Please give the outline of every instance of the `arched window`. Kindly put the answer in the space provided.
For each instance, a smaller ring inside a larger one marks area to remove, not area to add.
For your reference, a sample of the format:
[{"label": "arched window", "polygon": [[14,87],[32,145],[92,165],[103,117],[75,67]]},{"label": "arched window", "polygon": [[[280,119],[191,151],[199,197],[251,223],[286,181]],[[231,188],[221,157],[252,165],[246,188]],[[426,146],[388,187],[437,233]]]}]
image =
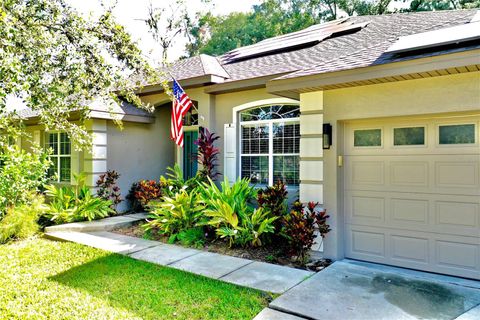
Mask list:
[{"label": "arched window", "polygon": [[300,111],[298,105],[291,105],[283,104],[281,105],[273,105],[263,106],[245,110],[239,113],[240,127],[240,151],[241,155],[240,164],[240,172],[242,178],[246,177],[251,179],[252,183],[263,185],[271,185],[279,179],[289,186],[298,186],[299,182],[299,156],[300,126],[299,121]]}]

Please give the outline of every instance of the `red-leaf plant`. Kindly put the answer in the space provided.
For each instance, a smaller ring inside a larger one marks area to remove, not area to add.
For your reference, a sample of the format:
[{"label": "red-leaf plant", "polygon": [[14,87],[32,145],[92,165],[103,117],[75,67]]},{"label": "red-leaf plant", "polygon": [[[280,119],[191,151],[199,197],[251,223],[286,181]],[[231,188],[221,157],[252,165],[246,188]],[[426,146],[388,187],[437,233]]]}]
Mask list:
[{"label": "red-leaf plant", "polygon": [[112,200],[112,207],[114,208],[122,201],[121,196],[120,189],[117,184],[117,181],[120,176],[120,174],[114,170],[110,170],[100,176],[96,183],[96,187],[98,188],[97,192],[97,196],[105,200]]},{"label": "red-leaf plant", "polygon": [[275,235],[279,235],[282,231],[283,223],[283,219],[286,215],[288,213],[287,208],[287,200],[288,194],[286,186],[280,179],[273,185],[267,187],[263,189],[259,189],[257,196],[257,200],[259,207],[269,210],[271,215],[279,218],[274,222],[275,231]]},{"label": "red-leaf plant", "polygon": [[162,196],[162,184],[154,180],[140,180],[132,185],[132,186],[127,197],[131,202],[132,208],[135,212],[137,212],[145,210],[149,202],[153,200],[159,200]]},{"label": "red-leaf plant", "polygon": [[308,257],[308,253],[314,243],[316,237],[315,232],[315,226],[317,227],[321,237],[324,238],[331,229],[327,222],[328,216],[325,209],[319,210],[315,210],[319,203],[309,202],[306,207],[301,202],[297,201],[293,205],[290,213],[284,220],[284,232],[287,237],[289,244],[289,250],[291,255],[296,256],[298,261],[306,262],[306,258]]},{"label": "red-leaf plant", "polygon": [[194,142],[198,147],[198,151],[196,157],[198,162],[202,167],[199,173],[203,178],[210,177],[213,181],[221,174],[216,170],[218,158],[220,151],[214,144],[220,137],[206,128],[201,128],[199,131],[200,137]]}]

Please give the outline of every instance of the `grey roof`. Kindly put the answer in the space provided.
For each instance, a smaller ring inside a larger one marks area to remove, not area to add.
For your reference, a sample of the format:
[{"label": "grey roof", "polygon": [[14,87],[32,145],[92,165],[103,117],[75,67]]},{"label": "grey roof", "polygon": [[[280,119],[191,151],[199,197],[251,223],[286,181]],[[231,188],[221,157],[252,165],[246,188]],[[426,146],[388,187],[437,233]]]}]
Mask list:
[{"label": "grey roof", "polygon": [[[266,76],[285,74],[282,78],[293,77],[362,67],[374,64],[381,64],[441,54],[462,50],[475,49],[476,47],[455,48],[399,58],[392,55],[383,54],[399,37],[469,23],[477,12],[476,8],[469,10],[455,10],[389,14],[384,15],[351,17],[347,19],[351,24],[369,23],[356,32],[328,38],[316,44],[309,47],[281,52],[277,52],[249,58],[239,61],[229,62],[232,54],[228,53],[216,58],[222,68],[229,76],[224,82],[243,80]],[[174,77],[181,79],[185,79],[204,74],[202,55],[174,63],[172,68]],[[209,61],[216,59],[209,56]]]},{"label": "grey roof", "polygon": [[[123,101],[119,104],[112,100],[108,102],[102,102],[97,100],[92,102],[89,106],[89,110],[92,112],[99,112],[112,115],[121,117],[128,116],[151,118],[153,117],[152,113],[145,110],[139,108],[127,102]],[[30,118],[34,118],[40,115],[39,111],[33,110],[25,105],[12,106],[12,110],[21,118],[26,119]]]},{"label": "grey roof", "polygon": [[314,25],[302,30],[274,37],[263,40],[255,44],[238,48],[227,53],[222,56],[222,61],[229,63],[240,60],[243,60],[257,56],[269,54],[276,52],[291,50],[300,47],[317,44],[328,38],[342,34],[356,32],[365,26],[365,23],[355,24],[347,18],[346,18],[315,25]]},{"label": "grey roof", "polygon": [[209,75],[219,76],[226,79],[231,77],[222,66],[217,58],[209,55],[204,54],[200,54],[200,55],[178,61],[171,66],[166,69],[175,79],[180,80],[187,79]]}]

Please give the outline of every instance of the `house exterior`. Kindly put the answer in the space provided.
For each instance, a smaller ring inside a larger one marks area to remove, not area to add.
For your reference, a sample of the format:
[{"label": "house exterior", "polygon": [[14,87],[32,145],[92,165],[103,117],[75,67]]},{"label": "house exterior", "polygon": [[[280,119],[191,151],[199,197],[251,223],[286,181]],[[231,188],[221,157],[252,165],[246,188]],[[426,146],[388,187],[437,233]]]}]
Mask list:
[{"label": "house exterior", "polygon": [[475,9],[353,17],[311,27],[295,33],[263,41],[255,45],[238,49],[219,57],[201,55],[178,62],[170,70],[197,106],[185,119],[185,149],[178,148],[169,139],[171,103],[159,85],[147,85],[140,93],[142,100],[157,106],[153,115],[124,105],[113,112],[123,120],[123,130],[118,129],[107,112],[100,107],[92,110],[92,117],[88,122],[89,130],[95,134],[92,152],[76,152],[66,147],[68,138],[59,133],[45,133],[32,123],[29,129],[40,142],[58,146],[58,170],[66,183],[73,172],[86,171],[92,186],[100,174],[111,168],[122,175],[119,182],[124,197],[133,182],[142,179],[158,179],[167,167],[179,162],[187,176],[194,174],[196,167],[190,159],[199,128],[203,126],[220,135],[221,157],[218,170],[230,181],[246,176],[259,185],[268,185],[279,179],[286,182],[291,195],[305,201],[317,201],[328,211],[332,230],[324,241],[323,254],[332,259],[350,258],[476,279],[480,278],[480,15]]}]

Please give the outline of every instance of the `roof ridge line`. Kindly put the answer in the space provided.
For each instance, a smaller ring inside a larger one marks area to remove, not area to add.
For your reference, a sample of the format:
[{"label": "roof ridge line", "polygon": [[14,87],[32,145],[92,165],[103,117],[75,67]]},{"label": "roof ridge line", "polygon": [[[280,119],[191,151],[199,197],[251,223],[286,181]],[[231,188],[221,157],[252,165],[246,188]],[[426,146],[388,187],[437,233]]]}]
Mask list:
[{"label": "roof ridge line", "polygon": [[[204,74],[209,74],[219,76],[225,78],[230,78],[229,74],[218,60],[216,57],[202,53],[199,56],[201,64]],[[214,67],[212,63],[216,65]],[[209,60],[211,61],[207,61],[207,59]]]}]

